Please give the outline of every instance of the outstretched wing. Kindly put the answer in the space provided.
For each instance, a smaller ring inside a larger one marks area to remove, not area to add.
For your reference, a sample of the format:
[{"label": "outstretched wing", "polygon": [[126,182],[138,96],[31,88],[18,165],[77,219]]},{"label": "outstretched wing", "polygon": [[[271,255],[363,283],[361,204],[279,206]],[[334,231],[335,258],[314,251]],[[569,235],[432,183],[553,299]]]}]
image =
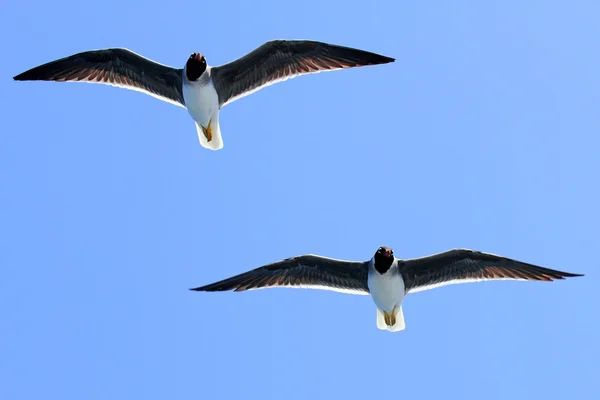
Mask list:
[{"label": "outstretched wing", "polygon": [[465,249],[455,249],[446,252],[426,257],[402,261],[400,268],[405,284],[405,292],[411,293],[451,284],[464,283],[489,280],[526,280],[549,281],[582,275],[558,271],[541,267],[492,254]]},{"label": "outstretched wing", "polygon": [[388,63],[395,61],[394,59],[366,51],[313,41],[297,40],[273,40],[266,43],[244,56],[230,63],[212,68],[211,73],[212,79],[219,96],[219,105],[224,105],[269,85],[300,75],[340,69]]},{"label": "outstretched wing", "polygon": [[291,287],[321,289],[353,294],[369,295],[367,282],[368,264],[364,262],[356,262],[332,259],[315,255],[304,255],[287,259],[260,267],[255,269],[212,284],[192,289],[196,291],[226,291],[230,290],[239,291],[275,287]]},{"label": "outstretched wing", "polygon": [[41,65],[15,76],[13,80],[24,81],[36,80],[66,82],[83,82],[105,84],[139,91],[179,106],[185,107],[182,90],[182,69],[176,69],[150,60],[127,49],[119,48],[87,51]]}]

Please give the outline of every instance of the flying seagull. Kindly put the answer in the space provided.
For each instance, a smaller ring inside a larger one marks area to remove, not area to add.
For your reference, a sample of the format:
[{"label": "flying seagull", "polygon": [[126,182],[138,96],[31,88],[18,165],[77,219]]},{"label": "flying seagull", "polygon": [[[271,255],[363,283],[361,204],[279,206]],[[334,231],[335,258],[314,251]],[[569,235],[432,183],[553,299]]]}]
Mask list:
[{"label": "flying seagull", "polygon": [[491,280],[511,280],[550,281],[583,275],[558,271],[533,265],[496,255],[467,249],[455,249],[430,256],[420,258],[403,260],[395,257],[392,249],[388,247],[380,247],[369,261],[349,261],[330,258],[310,254],[290,258],[264,266],[212,284],[192,289],[196,291],[242,291],[273,287],[288,287],[321,289],[353,294],[366,295],[370,294],[377,308],[377,328],[394,332],[404,330],[405,326],[402,305],[404,297],[409,294],[446,285]]},{"label": "flying seagull", "polygon": [[219,112],[222,107],[238,99],[270,85],[300,75],[357,67],[390,63],[396,59],[361,50],[314,41],[300,40],[273,40],[266,43],[240,58],[227,64],[213,67],[207,64],[206,57],[199,53],[192,53],[182,70],[160,64],[124,48],[116,48],[86,51],[35,67],[14,77],[18,81],[47,81],[100,83],[139,91],[187,109],[195,123],[200,143],[205,148],[216,150],[224,148],[219,123]]}]

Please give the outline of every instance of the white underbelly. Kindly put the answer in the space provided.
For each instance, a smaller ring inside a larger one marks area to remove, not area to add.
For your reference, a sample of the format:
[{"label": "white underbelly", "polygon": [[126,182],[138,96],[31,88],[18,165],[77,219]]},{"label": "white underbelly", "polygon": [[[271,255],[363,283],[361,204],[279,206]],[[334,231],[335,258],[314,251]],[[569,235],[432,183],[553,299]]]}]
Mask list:
[{"label": "white underbelly", "polygon": [[198,83],[188,85],[184,85],[183,90],[184,98],[187,110],[194,121],[206,127],[211,118],[218,110],[218,95],[213,85],[209,83],[204,84]]},{"label": "white underbelly", "polygon": [[389,277],[383,276],[375,272],[368,275],[368,286],[374,302],[379,309],[390,313],[394,307],[401,305],[404,297],[405,286],[402,278],[400,274]]}]

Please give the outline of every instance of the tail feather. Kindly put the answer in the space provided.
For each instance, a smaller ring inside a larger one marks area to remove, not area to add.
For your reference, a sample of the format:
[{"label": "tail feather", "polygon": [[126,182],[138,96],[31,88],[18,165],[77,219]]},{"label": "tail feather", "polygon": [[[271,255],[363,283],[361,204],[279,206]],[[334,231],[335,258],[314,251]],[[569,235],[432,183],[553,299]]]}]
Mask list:
[{"label": "tail feather", "polygon": [[213,150],[219,150],[223,148],[223,142],[220,129],[219,122],[218,113],[215,113],[209,122],[208,126],[204,127],[197,123],[196,122],[196,127],[199,141],[201,146],[208,149]]},{"label": "tail feather", "polygon": [[383,312],[378,308],[377,309],[377,328],[381,330],[387,330],[387,325],[385,322],[385,320]]},{"label": "tail feather", "polygon": [[383,330],[387,330],[393,332],[401,331],[405,329],[405,324],[402,307],[401,305],[394,308],[391,313],[387,313],[377,308],[377,325],[378,329]]}]

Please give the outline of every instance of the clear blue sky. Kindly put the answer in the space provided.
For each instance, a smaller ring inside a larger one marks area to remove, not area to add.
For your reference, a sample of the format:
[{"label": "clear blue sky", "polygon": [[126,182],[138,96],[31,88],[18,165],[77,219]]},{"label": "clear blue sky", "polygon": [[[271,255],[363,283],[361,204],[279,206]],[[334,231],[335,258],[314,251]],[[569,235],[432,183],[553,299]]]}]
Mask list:
[{"label": "clear blue sky", "polygon": [[[3,56],[0,65],[0,160],[2,236],[0,399],[153,399],[316,398],[585,399],[594,396],[600,374],[598,250],[600,227],[599,151],[600,115],[600,4],[596,1],[472,1],[301,2],[252,1],[20,2],[12,0],[0,4],[0,38]],[[270,87],[223,108],[220,119],[226,147],[216,153],[201,148],[187,111],[142,94],[99,85],[12,81],[13,76],[39,64],[84,50],[124,46],[162,63],[182,67],[192,51],[201,51],[213,66],[225,63],[274,38],[304,38],[357,47],[397,58],[394,64],[302,77]],[[376,330],[376,310],[371,298],[310,290],[273,289],[243,293],[198,293],[187,290],[293,255],[312,253],[354,260],[367,260],[380,245],[393,246],[398,257],[419,257],[457,247],[473,248],[587,276],[553,283],[494,282],[446,287],[409,296],[404,305],[407,330],[396,334]]]}]

